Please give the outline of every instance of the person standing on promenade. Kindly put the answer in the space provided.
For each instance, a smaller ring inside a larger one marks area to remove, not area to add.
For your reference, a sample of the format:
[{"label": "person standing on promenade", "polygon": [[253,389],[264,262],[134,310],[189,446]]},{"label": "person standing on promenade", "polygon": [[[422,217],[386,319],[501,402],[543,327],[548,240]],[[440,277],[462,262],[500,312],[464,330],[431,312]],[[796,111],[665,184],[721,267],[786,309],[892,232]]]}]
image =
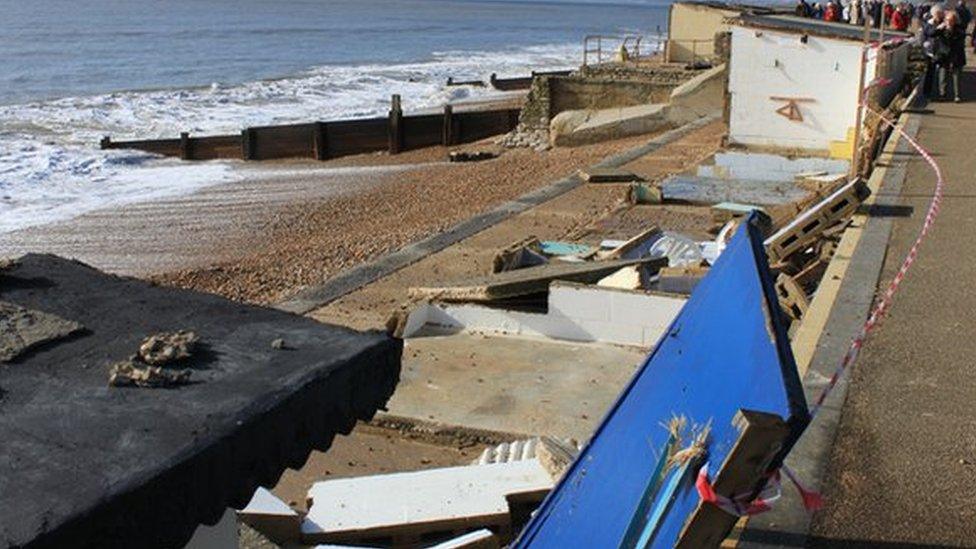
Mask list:
[{"label": "person standing on promenade", "polygon": [[809,4],[804,0],[798,0],[795,9],[795,15],[799,17],[810,17],[811,12],[811,8]]},{"label": "person standing on promenade", "polygon": [[919,39],[926,56],[926,66],[925,77],[923,85],[923,93],[927,96],[931,96],[933,91],[936,75],[936,70],[934,64],[936,56],[937,35],[939,27],[943,22],[944,18],[944,9],[939,5],[933,5],[926,16],[921,22],[921,26],[919,30]]},{"label": "person standing on promenade", "polygon": [[955,11],[959,18],[959,25],[964,33],[967,32],[970,23],[973,17],[971,10],[967,6],[965,0],[958,0],[955,7]]},{"label": "person standing on promenade", "polygon": [[849,9],[849,21],[852,25],[863,26],[864,18],[862,0],[852,0]]},{"label": "person standing on promenade", "polygon": [[948,100],[948,83],[951,78],[953,87],[953,98],[956,103],[961,101],[959,90],[959,82],[962,70],[965,64],[965,30],[962,26],[958,14],[954,11],[950,11],[945,16],[944,20],[937,28],[935,36],[935,63],[938,68],[940,100]]},{"label": "person standing on promenade", "polygon": [[901,2],[892,14],[891,21],[891,28],[898,31],[907,31],[912,18],[911,10],[906,2]]},{"label": "person standing on promenade", "polygon": [[840,7],[834,0],[830,0],[827,4],[824,11],[824,15],[823,20],[829,22],[840,22]]}]

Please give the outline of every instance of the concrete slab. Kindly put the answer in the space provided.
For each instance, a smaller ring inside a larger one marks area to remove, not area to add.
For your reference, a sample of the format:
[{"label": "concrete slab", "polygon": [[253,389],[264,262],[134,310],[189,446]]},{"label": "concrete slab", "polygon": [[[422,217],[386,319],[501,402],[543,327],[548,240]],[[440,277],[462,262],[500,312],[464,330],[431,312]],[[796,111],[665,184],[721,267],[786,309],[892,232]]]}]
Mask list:
[{"label": "concrete slab", "polygon": [[[0,547],[173,547],[185,545],[199,523],[214,524],[229,506],[244,507],[257,487],[273,485],[285,468],[303,464],[312,448],[327,449],[337,433],[348,433],[357,421],[371,418],[393,392],[399,372],[401,343],[382,333],[357,333],[278,311],[239,304],[217,296],[156,286],[147,282],[108,275],[74,261],[43,255],[28,255],[4,273],[0,299],[81,323],[84,333],[26,353],[0,370]],[[108,387],[108,366],[135,353],[146,334],[191,329],[201,337],[197,352],[184,366],[192,371],[191,383],[172,389],[131,389]],[[270,343],[281,337],[287,348],[275,349]]]},{"label": "concrete slab", "polygon": [[587,439],[601,418],[630,378],[636,366],[645,358],[646,350],[597,344],[569,343],[532,338],[460,334],[407,340],[400,384],[388,405],[388,414],[428,422],[532,435],[550,435],[560,438]]}]

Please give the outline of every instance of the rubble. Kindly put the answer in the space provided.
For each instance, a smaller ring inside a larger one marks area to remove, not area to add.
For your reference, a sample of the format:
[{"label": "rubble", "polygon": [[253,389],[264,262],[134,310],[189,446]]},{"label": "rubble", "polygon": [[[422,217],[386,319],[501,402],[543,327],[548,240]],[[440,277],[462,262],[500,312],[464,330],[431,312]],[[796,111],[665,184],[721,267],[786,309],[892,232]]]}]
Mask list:
[{"label": "rubble", "polygon": [[194,348],[200,339],[193,331],[179,331],[174,333],[163,332],[149,336],[142,343],[139,348],[139,358],[148,365],[160,366],[187,359],[191,356]]},{"label": "rubble", "polygon": [[172,387],[189,383],[192,373],[191,369],[174,369],[148,365],[133,357],[128,360],[116,363],[111,366],[109,373],[109,386],[116,387],[164,388]]},{"label": "rubble", "polygon": [[124,361],[113,364],[109,371],[109,385],[113,387],[127,387],[156,388],[173,387],[189,383],[193,371],[188,368],[172,368],[173,365],[191,358],[193,352],[199,341],[198,337],[194,332],[181,330],[176,332],[162,332],[145,337],[136,354]]},{"label": "rubble", "polygon": [[507,134],[496,141],[497,144],[507,148],[530,148],[540,152],[548,150],[551,148],[548,129],[532,129],[520,126]]}]

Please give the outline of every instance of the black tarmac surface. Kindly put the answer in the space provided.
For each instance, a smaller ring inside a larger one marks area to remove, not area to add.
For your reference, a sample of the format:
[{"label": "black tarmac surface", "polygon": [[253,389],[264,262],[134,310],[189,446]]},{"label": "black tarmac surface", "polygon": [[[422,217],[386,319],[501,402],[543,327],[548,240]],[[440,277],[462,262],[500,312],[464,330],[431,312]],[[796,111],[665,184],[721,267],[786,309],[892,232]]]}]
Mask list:
[{"label": "black tarmac surface", "polygon": [[[301,466],[312,449],[326,449],[337,433],[349,433],[357,420],[370,418],[388,399],[398,381],[402,343],[382,333],[361,333],[277,311],[238,304],[215,296],[152,286],[146,282],[110,276],[79,263],[51,256],[31,255],[0,275],[0,299],[81,322],[86,331],[40,348],[0,367],[0,546],[163,547],[182,546],[199,523],[214,524],[228,506],[243,507],[257,486],[273,486],[285,468]],[[108,366],[134,354],[143,338],[154,332],[191,329],[201,337],[202,347],[187,365],[193,369],[192,384],[172,389],[109,388]],[[272,348],[273,339],[284,339],[285,349]]]}]

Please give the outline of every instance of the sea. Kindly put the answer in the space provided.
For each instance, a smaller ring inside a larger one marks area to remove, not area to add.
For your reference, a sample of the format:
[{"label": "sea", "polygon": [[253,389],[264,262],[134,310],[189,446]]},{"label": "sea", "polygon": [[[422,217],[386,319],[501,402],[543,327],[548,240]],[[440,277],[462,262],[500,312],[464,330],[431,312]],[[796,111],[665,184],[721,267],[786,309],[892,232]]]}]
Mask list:
[{"label": "sea", "polygon": [[584,34],[644,34],[649,42],[666,30],[668,0],[595,1],[367,0],[0,0],[0,209],[0,240],[6,232],[69,219],[96,209],[182,194],[242,177],[234,162],[182,162],[133,151],[100,151],[97,143],[105,134],[117,139],[176,137],[181,130],[195,134],[236,133],[246,126],[373,116],[387,112],[391,93],[402,94],[405,111],[437,107],[447,102],[490,96],[490,88],[445,86],[447,78],[466,79],[527,75],[529,71],[571,68],[581,63]]}]

